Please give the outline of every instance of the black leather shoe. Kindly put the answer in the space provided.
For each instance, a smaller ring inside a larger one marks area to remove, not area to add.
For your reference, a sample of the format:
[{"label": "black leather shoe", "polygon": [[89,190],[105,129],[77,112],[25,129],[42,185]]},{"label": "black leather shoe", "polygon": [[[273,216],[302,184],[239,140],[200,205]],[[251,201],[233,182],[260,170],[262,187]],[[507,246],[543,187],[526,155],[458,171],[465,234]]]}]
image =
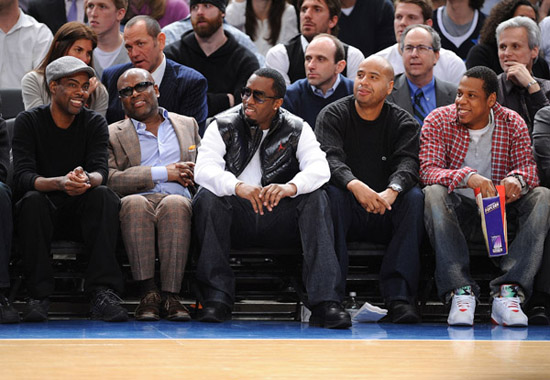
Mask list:
[{"label": "black leather shoe", "polygon": [[323,302],[313,307],[309,322],[310,326],[318,326],[333,329],[344,329],[348,328],[352,325],[349,313],[344,309],[340,303],[336,302]]},{"label": "black leather shoe", "polygon": [[394,301],[390,303],[388,315],[392,323],[399,324],[414,324],[420,322],[420,317],[417,311],[415,306],[405,301]]},{"label": "black leather shoe", "polygon": [[225,304],[218,302],[211,301],[204,304],[202,309],[199,310],[197,320],[201,322],[214,323],[220,323],[231,319],[231,308]]},{"label": "black leather shoe", "polygon": [[526,314],[528,318],[528,325],[550,325],[550,320],[545,306],[535,306],[526,310]]}]

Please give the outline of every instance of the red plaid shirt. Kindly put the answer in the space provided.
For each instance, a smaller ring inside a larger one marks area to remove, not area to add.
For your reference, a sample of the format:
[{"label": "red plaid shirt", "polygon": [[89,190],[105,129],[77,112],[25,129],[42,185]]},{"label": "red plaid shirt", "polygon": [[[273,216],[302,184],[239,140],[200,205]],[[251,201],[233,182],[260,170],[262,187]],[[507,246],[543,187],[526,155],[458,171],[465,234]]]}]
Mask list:
[{"label": "red plaid shirt", "polygon": [[[435,110],[426,117],[421,132],[420,157],[420,180],[425,185],[440,184],[448,187],[449,193],[453,191],[469,173],[477,171],[472,168],[463,166],[469,145],[469,133],[467,128],[457,123],[456,105],[452,104]],[[530,136],[525,122],[517,113],[498,104],[493,107],[495,127],[493,132],[491,153],[492,161],[492,179],[495,184],[499,184],[502,179],[513,174],[521,174],[531,189],[539,185],[537,169],[532,150]]]}]

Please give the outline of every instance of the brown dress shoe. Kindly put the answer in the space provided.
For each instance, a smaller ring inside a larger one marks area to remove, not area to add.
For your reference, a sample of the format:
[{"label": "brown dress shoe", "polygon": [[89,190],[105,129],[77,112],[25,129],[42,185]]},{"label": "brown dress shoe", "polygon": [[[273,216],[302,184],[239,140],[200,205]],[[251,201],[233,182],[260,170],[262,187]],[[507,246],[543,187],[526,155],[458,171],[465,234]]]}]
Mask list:
[{"label": "brown dress shoe", "polygon": [[166,319],[170,321],[190,321],[191,319],[190,315],[187,309],[181,304],[178,296],[172,294],[168,294],[163,296],[161,307],[161,316]]},{"label": "brown dress shoe", "polygon": [[159,311],[161,303],[161,297],[159,292],[155,290],[148,292],[141,300],[138,306],[135,311],[135,320],[142,321],[158,321],[160,318]]}]

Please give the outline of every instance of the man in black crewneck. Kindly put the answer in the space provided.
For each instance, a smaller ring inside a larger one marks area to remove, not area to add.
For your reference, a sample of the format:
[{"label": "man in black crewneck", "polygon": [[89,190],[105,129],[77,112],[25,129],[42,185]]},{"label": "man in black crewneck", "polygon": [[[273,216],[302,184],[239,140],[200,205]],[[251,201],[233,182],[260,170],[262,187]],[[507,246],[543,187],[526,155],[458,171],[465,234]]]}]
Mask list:
[{"label": "man in black crewneck", "polygon": [[420,319],[415,306],[420,267],[419,248],[423,233],[423,194],[417,185],[419,174],[419,125],[409,113],[385,99],[392,92],[394,75],[392,65],[382,57],[372,56],[361,62],[354,84],[354,94],[339,100],[324,108],[318,115],[315,132],[322,148],[326,152],[331,171],[330,185],[327,190],[331,203],[331,209],[335,231],[335,246],[342,272],[342,278],[346,279],[348,266],[347,240],[386,243],[387,247],[380,273],[380,285],[383,298],[389,310],[390,320],[395,323],[417,323]]},{"label": "man in black crewneck", "polygon": [[117,195],[104,185],[108,172],[108,127],[105,119],[95,112],[84,108],[89,95],[89,78],[95,76],[94,70],[78,59],[70,56],[64,56],[47,65],[45,74],[51,96],[51,104],[20,113],[15,122],[13,144],[14,174],[15,204],[15,224],[20,252],[23,260],[29,297],[23,315],[23,321],[38,322],[47,320],[50,303],[49,296],[54,292],[54,281],[49,250],[52,238],[66,238],[82,240],[88,257],[88,265],[85,275],[85,290],[91,297],[91,314],[93,318],[108,321],[126,321],[128,316],[115,292],[122,290],[123,282],[115,251],[119,225],[118,220],[120,201]]}]

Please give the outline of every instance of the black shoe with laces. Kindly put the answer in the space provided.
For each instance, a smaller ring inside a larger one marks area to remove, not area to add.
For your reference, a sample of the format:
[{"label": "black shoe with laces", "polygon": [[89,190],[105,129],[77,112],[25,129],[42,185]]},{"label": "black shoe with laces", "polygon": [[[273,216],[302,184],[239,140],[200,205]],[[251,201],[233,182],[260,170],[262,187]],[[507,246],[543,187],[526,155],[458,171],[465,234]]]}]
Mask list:
[{"label": "black shoe with laces", "polygon": [[50,302],[49,298],[45,298],[41,300],[32,298],[28,298],[26,301],[26,305],[23,311],[22,316],[22,320],[26,322],[42,322],[47,321],[48,317],[48,313],[50,306]]},{"label": "black shoe with laces", "polygon": [[119,304],[123,301],[112,289],[102,289],[93,293],[90,310],[92,319],[102,320],[108,322],[122,322],[128,320],[128,313],[126,309]]},{"label": "black shoe with laces", "polygon": [[2,294],[0,292],[0,323],[3,324],[15,323],[19,323],[20,319],[19,314],[15,308],[11,304],[7,298]]}]

